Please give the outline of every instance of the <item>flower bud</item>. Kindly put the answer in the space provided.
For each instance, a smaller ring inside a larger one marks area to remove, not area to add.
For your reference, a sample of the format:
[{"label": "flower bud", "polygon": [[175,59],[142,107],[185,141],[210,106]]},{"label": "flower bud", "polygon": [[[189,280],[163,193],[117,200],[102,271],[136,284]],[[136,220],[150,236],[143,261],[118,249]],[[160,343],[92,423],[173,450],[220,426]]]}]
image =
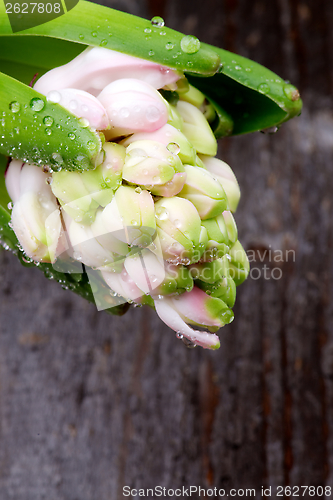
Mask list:
[{"label": "flower bud", "polygon": [[176,297],[168,297],[154,301],[157,314],[166,324],[180,335],[184,336],[192,342],[205,348],[216,349],[220,348],[220,342],[216,335],[201,331],[193,330],[187,323],[205,327],[213,331],[233,320],[233,313],[222,300],[208,296],[205,292],[194,286],[191,292],[185,293]]},{"label": "flower bud", "polygon": [[79,224],[72,219],[67,214],[64,218],[68,237],[72,248],[68,252],[74,259],[90,267],[95,268],[106,267],[115,262],[115,256],[111,250],[107,247],[103,247],[95,237],[90,226]]},{"label": "flower bud", "polygon": [[128,186],[120,186],[117,190],[110,204],[105,207],[102,214],[105,227],[109,232],[118,231],[117,236],[121,241],[130,245],[137,245],[141,247],[148,247],[156,236],[156,229],[154,203],[153,199],[149,192],[145,190],[138,192],[135,188]]},{"label": "flower bud", "polygon": [[11,222],[16,235],[26,254],[33,260],[47,262],[54,262],[64,243],[62,239],[62,227],[59,209],[55,198],[52,193],[47,181],[47,175],[38,167],[34,165],[25,164],[20,171],[19,182],[20,183],[19,198],[15,201],[12,213],[12,218]]},{"label": "flower bud", "polygon": [[221,184],[207,171],[201,168],[195,166],[185,165],[185,171],[187,175],[186,181],[182,190],[179,194],[179,196],[187,199],[193,203],[197,210],[202,220],[209,219],[216,216],[228,208],[226,196]]},{"label": "flower bud", "polygon": [[[229,307],[232,308],[235,302],[236,296],[236,286],[230,274],[229,260],[227,254],[225,256],[210,263],[201,264],[199,268],[200,275],[195,280],[195,285],[197,286],[211,296],[219,298]],[[197,264],[191,267],[196,268]],[[193,271],[190,272],[193,276]],[[212,275],[212,270],[214,271]]]},{"label": "flower bud", "polygon": [[179,101],[177,105],[177,110],[182,117],[184,122],[182,131],[194,147],[198,153],[215,156],[217,152],[217,141],[208,122],[200,110],[188,102],[183,101]]},{"label": "flower bud", "polygon": [[233,279],[236,285],[237,286],[241,284],[247,278],[250,268],[248,258],[244,249],[238,240],[230,249],[229,253],[230,259],[229,267],[230,271],[230,275]]},{"label": "flower bud", "polygon": [[98,96],[98,99],[102,104],[106,110],[110,123],[111,128],[105,132],[106,137],[109,141],[114,138],[138,132],[152,132],[158,129],[167,123],[168,119],[168,110],[166,102],[158,91],[147,83],[132,78],[115,81],[106,86]]},{"label": "flower bud", "polygon": [[178,130],[170,124],[167,124],[153,132],[145,132],[137,133],[125,139],[122,143],[124,146],[128,146],[136,141],[149,140],[158,142],[162,144],[171,152],[177,153],[183,164],[196,165],[196,154],[195,150],[186,137]]},{"label": "flower bud", "polygon": [[99,47],[89,47],[67,64],[54,69],[48,72],[39,79],[34,86],[35,90],[46,95],[51,91],[67,88],[75,88],[84,90],[96,96],[109,84],[115,80],[127,78],[135,78],[145,82],[157,89],[176,81],[180,78],[181,74],[164,66],[145,60],[115,51]]},{"label": "flower bud", "polygon": [[199,108],[204,104],[205,100],[205,95],[200,91],[191,85],[189,85],[188,90],[187,92],[182,92],[180,95],[180,99],[189,103],[193,105],[198,108]]},{"label": "flower bud", "polygon": [[219,159],[208,156],[201,155],[200,157],[208,171],[216,178],[219,180],[226,193],[229,205],[231,212],[235,212],[237,208],[239,202],[240,196],[240,189],[236,178],[232,170],[228,164]]},{"label": "flower bud", "polygon": [[94,221],[97,208],[100,206],[104,207],[111,202],[114,192],[121,183],[121,174],[125,156],[125,148],[120,145],[112,143],[106,143],[103,147],[105,158],[102,164],[93,170],[78,173],[78,172],[63,171],[53,173],[51,187],[53,194],[57,197],[66,213],[72,217],[76,222],[81,222],[85,224],[90,224]]},{"label": "flower bud", "polygon": [[184,168],[178,156],[169,151],[164,145],[158,142],[146,140],[132,142],[126,149],[126,158],[123,173],[123,178],[129,182],[149,189],[153,194],[160,195],[164,192],[169,192],[169,196],[173,196],[179,192],[182,188],[186,179],[186,175],[184,172]]},{"label": "flower bud", "polygon": [[157,231],[162,248],[164,259],[172,263],[179,264],[183,263],[188,264],[199,260],[198,252],[200,254],[201,223],[200,216],[192,203],[183,198],[174,197],[161,199],[155,203],[156,219]]}]

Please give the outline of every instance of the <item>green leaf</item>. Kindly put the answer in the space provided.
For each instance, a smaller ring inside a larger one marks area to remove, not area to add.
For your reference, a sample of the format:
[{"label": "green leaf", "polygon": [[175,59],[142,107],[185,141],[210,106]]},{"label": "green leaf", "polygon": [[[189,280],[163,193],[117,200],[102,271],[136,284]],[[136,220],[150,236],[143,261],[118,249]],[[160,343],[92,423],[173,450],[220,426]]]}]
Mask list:
[{"label": "green leaf", "polygon": [[[231,118],[234,124],[232,135],[257,131],[276,126],[301,113],[302,103],[298,90],[292,85],[286,82],[273,72],[257,63],[241,56],[213,47],[220,56],[222,66],[218,73],[208,78],[201,78],[192,74],[187,76],[191,84],[199,89],[210,99],[216,102]],[[221,136],[218,131],[217,137]]]},{"label": "green leaf", "polygon": [[57,104],[47,101],[44,95],[40,94],[31,88],[0,72],[0,108],[2,112],[0,119],[0,133],[2,137],[0,145],[0,153],[8,156],[39,165],[48,165],[55,170],[63,168],[70,170],[83,170],[95,167],[101,150],[101,141],[98,135],[73,115]]}]

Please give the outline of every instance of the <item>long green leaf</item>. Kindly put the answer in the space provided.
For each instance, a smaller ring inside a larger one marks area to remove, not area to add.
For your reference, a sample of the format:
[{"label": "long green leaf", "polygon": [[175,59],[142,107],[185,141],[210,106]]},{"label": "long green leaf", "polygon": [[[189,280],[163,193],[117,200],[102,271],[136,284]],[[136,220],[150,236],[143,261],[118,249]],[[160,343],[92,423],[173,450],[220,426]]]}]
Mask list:
[{"label": "long green leaf", "polygon": [[[185,72],[192,83],[199,88],[230,116],[234,123],[233,134],[238,134],[260,130],[277,125],[300,113],[302,102],[295,88],[264,67],[239,55],[202,43],[197,53],[189,54],[182,50],[181,43],[184,35],[166,27],[160,28],[152,25],[149,21],[82,0],[67,14],[42,25],[24,31],[14,36],[24,44],[27,37],[43,37],[43,42],[49,37],[75,42],[79,44],[101,46],[153,61]],[[53,67],[53,59],[58,64],[60,60],[67,62],[64,46],[57,48],[55,44],[48,48],[50,57],[48,59],[46,50],[34,58],[33,54],[38,52],[31,51],[25,58],[25,64],[31,63],[32,66],[43,66],[43,61],[49,60],[48,66]],[[9,22],[4,17],[0,22],[0,34],[12,36]],[[217,126],[217,134],[221,134],[225,127]]]},{"label": "long green leaf", "polygon": [[0,144],[0,153],[39,165],[49,165],[55,170],[63,168],[71,170],[82,170],[95,167],[95,161],[101,151],[101,141],[98,135],[59,105],[47,101],[45,97],[26,85],[0,72],[0,108],[1,112],[0,123],[0,133],[2,138]]}]

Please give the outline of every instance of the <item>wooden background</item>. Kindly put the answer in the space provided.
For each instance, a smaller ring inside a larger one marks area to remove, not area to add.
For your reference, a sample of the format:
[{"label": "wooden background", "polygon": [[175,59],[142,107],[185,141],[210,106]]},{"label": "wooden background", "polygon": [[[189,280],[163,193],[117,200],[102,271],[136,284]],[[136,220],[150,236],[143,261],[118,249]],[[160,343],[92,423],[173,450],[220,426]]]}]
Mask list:
[{"label": "wooden background", "polygon": [[[272,486],[272,499],[277,485],[333,485],[333,321],[332,300],[333,204],[333,131],[332,90],[333,4],[331,0],[157,0],[118,0],[107,5],[147,17],[162,13],[167,25],[260,62],[299,87],[305,104],[302,116],[285,125],[274,135],[257,134],[221,140],[219,155],[232,166],[240,182],[242,197],[236,218],[244,248],[256,252],[257,261],[252,263],[252,278],[239,288],[234,323],[220,331],[221,349],[215,352],[186,348],[150,309],[134,309],[122,318],[111,317],[49,281],[36,269],[25,269],[7,252],[0,253],[0,498],[4,500],[118,500],[123,498],[122,489],[126,484],[134,488],[196,486],[226,488],[255,488],[259,499],[261,486]],[[264,252],[281,250],[284,262],[269,262]]]}]

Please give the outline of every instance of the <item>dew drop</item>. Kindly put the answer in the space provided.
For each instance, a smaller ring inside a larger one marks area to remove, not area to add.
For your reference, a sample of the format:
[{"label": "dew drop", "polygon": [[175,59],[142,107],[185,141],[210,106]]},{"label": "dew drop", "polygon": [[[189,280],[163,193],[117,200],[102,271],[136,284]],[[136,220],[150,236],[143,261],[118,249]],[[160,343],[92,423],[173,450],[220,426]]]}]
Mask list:
[{"label": "dew drop", "polygon": [[18,113],[20,111],[20,107],[21,107],[19,102],[15,101],[12,101],[9,105],[9,109],[14,113]]},{"label": "dew drop", "polygon": [[87,144],[88,149],[91,151],[95,150],[96,148],[96,144],[92,141],[88,141]]},{"label": "dew drop", "polygon": [[186,347],[189,348],[195,348],[196,346],[196,344],[190,340],[185,337],[183,337],[182,340]]},{"label": "dew drop", "polygon": [[72,110],[76,110],[78,106],[78,102],[75,100],[71,100],[69,103],[69,109]]},{"label": "dew drop", "polygon": [[47,135],[51,135],[52,134],[52,130],[50,128],[46,128],[45,131],[45,132]]},{"label": "dew drop", "polygon": [[124,118],[125,118],[129,117],[130,113],[128,108],[121,108],[119,112],[120,116]]},{"label": "dew drop", "polygon": [[149,106],[146,111],[146,117],[148,121],[148,122],[152,123],[157,121],[160,117],[160,113],[157,107],[153,106]]},{"label": "dew drop", "polygon": [[157,219],[162,220],[162,221],[167,219],[169,214],[168,210],[164,207],[160,207],[156,210],[156,214],[155,214]]},{"label": "dew drop", "polygon": [[178,333],[177,331],[176,336],[178,339],[183,339],[183,333],[182,335],[179,331]]},{"label": "dew drop", "polygon": [[70,140],[74,140],[76,138],[75,134],[71,132],[71,133],[68,134],[68,136]]},{"label": "dew drop", "polygon": [[32,110],[37,112],[41,111],[44,107],[45,105],[44,101],[40,98],[32,98],[30,102],[30,106]]},{"label": "dew drop", "polygon": [[177,143],[173,142],[171,142],[167,145],[167,149],[170,153],[177,154],[180,152],[180,147]]},{"label": "dew drop", "polygon": [[235,70],[239,71],[243,69],[242,66],[238,65],[236,65],[235,68]]},{"label": "dew drop", "polygon": [[150,50],[148,54],[150,56],[154,56],[155,54],[156,53],[152,50]]},{"label": "dew drop", "polygon": [[64,160],[63,160],[62,156],[58,153],[53,153],[52,155],[52,159],[54,163],[58,164],[62,164]]},{"label": "dew drop", "polygon": [[46,126],[50,126],[52,125],[54,121],[52,117],[50,116],[45,116],[43,120],[43,122]]},{"label": "dew drop", "polygon": [[61,99],[61,95],[58,91],[54,90],[51,90],[47,95],[47,100],[54,103],[59,103]]},{"label": "dew drop", "polygon": [[163,36],[167,35],[166,34],[166,32],[164,31],[160,31],[160,33],[159,34]]},{"label": "dew drop", "polygon": [[171,42],[167,42],[165,46],[166,50],[171,50],[173,49],[175,45]]},{"label": "dew drop", "polygon": [[162,28],[163,27],[165,23],[163,18],[159,16],[156,16],[151,19],[151,24],[156,27],[158,28]]},{"label": "dew drop", "polygon": [[294,86],[290,84],[286,84],[283,88],[284,94],[286,95],[289,100],[293,101],[293,102],[298,100],[300,97],[300,95],[298,89]]},{"label": "dew drop", "polygon": [[13,208],[13,204],[14,203],[10,202],[7,204],[7,208],[10,210],[14,209]]},{"label": "dew drop", "polygon": [[260,93],[267,94],[270,90],[270,88],[268,84],[266,83],[261,83],[257,88],[257,89]]},{"label": "dew drop", "polygon": [[79,125],[80,123],[81,127],[86,128],[89,126],[89,122],[87,118],[80,118],[79,121]]},{"label": "dew drop", "polygon": [[148,34],[149,32],[150,34],[152,30],[150,28],[146,28],[145,27],[144,32]]},{"label": "dew drop", "polygon": [[188,54],[193,54],[199,51],[200,47],[200,42],[198,38],[194,36],[190,35],[186,35],[181,39],[181,43],[180,43],[182,51]]},{"label": "dew drop", "polygon": [[260,131],[261,133],[268,134],[273,134],[277,132],[279,128],[278,126],[271,126],[273,127],[269,127]]},{"label": "dew drop", "polygon": [[83,34],[79,34],[79,39],[82,40],[84,39],[84,35]]},{"label": "dew drop", "polygon": [[100,46],[106,46],[108,42],[106,39],[104,39],[100,42]]},{"label": "dew drop", "polygon": [[98,32],[94,31],[92,33],[91,31],[91,35],[94,37],[97,37],[97,33]]}]

